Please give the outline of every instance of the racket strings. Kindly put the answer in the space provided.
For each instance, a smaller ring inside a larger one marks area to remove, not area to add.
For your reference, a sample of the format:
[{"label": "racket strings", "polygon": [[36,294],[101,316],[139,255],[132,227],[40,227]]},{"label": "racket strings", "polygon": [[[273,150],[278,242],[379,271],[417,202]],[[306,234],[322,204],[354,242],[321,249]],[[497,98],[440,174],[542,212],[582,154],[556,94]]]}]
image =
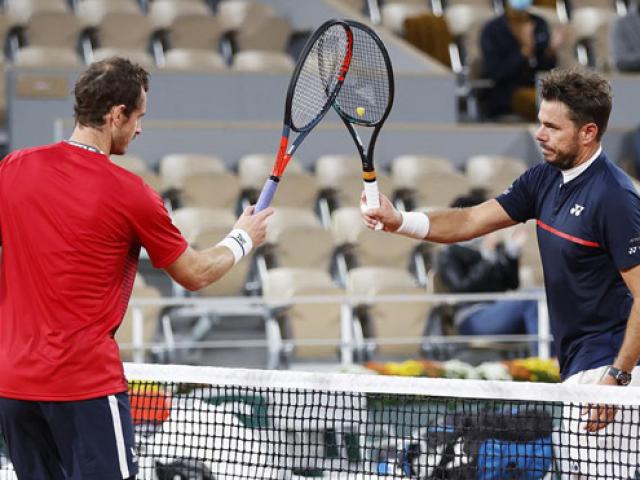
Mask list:
[{"label": "racket strings", "polygon": [[342,67],[350,47],[350,40],[344,25],[333,25],[326,30],[315,42],[303,62],[294,90],[291,106],[291,119],[292,127],[299,132],[311,127],[321,113],[328,107],[328,103],[339,83]]},{"label": "racket strings", "polygon": [[344,83],[336,98],[336,106],[345,114],[356,123],[364,125],[373,126],[382,120],[389,106],[391,96],[389,67],[381,48],[368,32],[355,26],[352,29],[354,37],[353,53],[349,70]]}]

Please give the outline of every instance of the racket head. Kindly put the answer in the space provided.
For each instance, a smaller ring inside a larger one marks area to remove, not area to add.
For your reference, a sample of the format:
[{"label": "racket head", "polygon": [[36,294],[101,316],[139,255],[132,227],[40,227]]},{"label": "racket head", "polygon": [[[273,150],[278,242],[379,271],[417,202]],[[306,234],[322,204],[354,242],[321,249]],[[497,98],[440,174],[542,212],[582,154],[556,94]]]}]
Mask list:
[{"label": "racket head", "polygon": [[393,105],[394,93],[394,78],[392,64],[386,47],[375,31],[366,25],[352,20],[344,20],[353,31],[353,52],[347,77],[336,97],[334,107],[338,114],[345,120],[353,124],[371,127],[382,126],[389,114]]},{"label": "racket head", "polygon": [[310,131],[324,116],[330,107],[343,84],[350,65],[353,49],[353,34],[347,22],[333,19],[324,23],[314,32],[305,45],[300,55],[289,84],[285,105],[285,123],[294,131],[301,133]]}]

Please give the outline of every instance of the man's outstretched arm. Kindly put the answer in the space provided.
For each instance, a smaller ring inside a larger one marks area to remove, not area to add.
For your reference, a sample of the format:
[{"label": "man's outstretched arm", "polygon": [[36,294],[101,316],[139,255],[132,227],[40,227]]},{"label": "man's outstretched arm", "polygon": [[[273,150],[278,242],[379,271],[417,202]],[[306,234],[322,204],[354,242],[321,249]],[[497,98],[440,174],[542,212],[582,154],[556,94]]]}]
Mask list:
[{"label": "man's outstretched arm", "polygon": [[402,234],[415,238],[441,243],[454,243],[471,239],[499,229],[508,227],[517,224],[494,198],[472,207],[444,209],[431,212],[427,215],[419,212],[400,212],[392,204],[387,197],[381,194],[380,199],[381,207],[364,211],[362,215],[363,220],[367,227],[373,229],[378,222],[382,223],[385,231]]}]

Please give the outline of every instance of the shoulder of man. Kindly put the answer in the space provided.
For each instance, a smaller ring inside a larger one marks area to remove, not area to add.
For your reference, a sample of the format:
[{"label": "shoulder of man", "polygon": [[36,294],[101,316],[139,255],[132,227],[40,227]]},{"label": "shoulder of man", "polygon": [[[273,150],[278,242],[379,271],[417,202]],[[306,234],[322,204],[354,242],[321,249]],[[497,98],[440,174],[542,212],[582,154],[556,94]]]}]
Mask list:
[{"label": "shoulder of man", "polygon": [[0,160],[0,165],[7,165],[11,163],[19,161],[23,159],[44,154],[46,154],[51,150],[55,150],[58,144],[48,144],[39,146],[29,147],[22,149],[15,150],[6,155],[4,158]]}]

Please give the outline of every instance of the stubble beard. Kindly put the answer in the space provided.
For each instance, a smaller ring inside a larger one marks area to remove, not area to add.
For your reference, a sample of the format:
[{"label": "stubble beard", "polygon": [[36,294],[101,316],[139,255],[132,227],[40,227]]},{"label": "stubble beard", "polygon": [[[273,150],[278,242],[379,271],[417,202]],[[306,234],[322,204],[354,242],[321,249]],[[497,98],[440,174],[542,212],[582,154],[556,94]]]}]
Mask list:
[{"label": "stubble beard", "polygon": [[555,159],[551,160],[545,156],[544,158],[546,162],[552,165],[561,170],[566,170],[570,169],[574,167],[578,156],[578,150],[575,146],[573,149],[562,151],[554,150],[550,153],[555,155]]}]

